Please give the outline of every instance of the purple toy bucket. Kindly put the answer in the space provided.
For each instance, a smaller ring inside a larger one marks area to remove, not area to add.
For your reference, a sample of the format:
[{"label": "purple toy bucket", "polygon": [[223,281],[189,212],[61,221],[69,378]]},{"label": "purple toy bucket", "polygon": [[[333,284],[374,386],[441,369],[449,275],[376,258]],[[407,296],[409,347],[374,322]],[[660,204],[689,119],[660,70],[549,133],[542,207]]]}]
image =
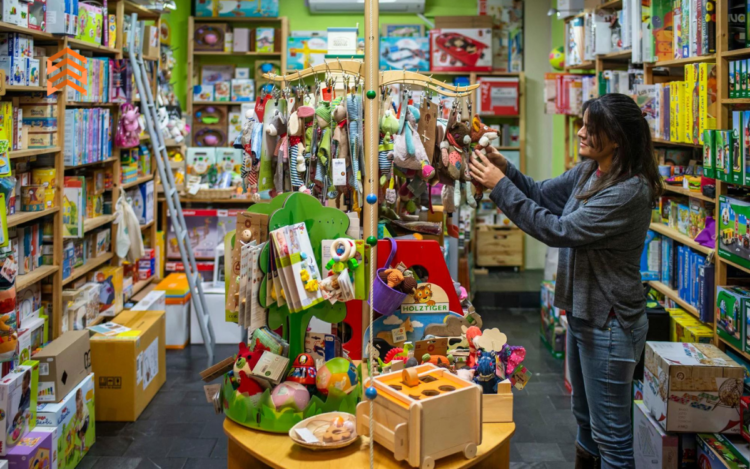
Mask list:
[{"label": "purple toy bucket", "polygon": [[373,283],[373,289],[368,304],[372,304],[374,311],[386,316],[392,314],[398,310],[408,294],[397,291],[389,287],[379,276],[380,272],[389,269],[397,250],[397,245],[395,240],[389,238],[391,245],[391,251],[384,268],[377,269],[377,273]]}]

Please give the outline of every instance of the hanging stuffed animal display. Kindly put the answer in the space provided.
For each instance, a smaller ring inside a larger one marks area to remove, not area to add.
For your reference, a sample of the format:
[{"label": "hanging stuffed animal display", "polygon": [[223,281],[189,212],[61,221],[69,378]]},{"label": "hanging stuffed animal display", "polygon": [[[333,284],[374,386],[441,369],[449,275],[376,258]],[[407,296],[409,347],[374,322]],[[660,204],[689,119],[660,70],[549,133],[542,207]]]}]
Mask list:
[{"label": "hanging stuffed animal display", "polygon": [[416,133],[417,123],[420,117],[419,111],[416,107],[409,105],[402,110],[405,121],[402,125],[399,133],[394,138],[394,164],[400,168],[421,171],[421,178],[428,179],[432,177],[435,170],[429,162],[423,143]]}]

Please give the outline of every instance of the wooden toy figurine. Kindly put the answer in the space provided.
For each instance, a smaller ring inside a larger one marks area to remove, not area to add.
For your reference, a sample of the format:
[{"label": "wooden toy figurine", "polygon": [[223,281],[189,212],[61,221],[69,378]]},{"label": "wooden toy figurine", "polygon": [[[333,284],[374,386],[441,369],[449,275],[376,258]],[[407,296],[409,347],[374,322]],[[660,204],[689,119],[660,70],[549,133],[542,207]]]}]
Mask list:
[{"label": "wooden toy figurine", "polygon": [[[377,398],[371,401],[374,408],[374,426],[373,437],[375,441],[394,453],[396,461],[406,461],[410,466],[422,469],[433,469],[438,459],[462,452],[467,459],[474,458],[482,441],[481,409],[482,405],[482,393],[479,387],[454,375],[447,370],[431,364],[423,365],[369,378],[366,386],[375,388]],[[357,407],[357,433],[364,435],[369,434],[370,414],[370,402],[361,402]]]}]

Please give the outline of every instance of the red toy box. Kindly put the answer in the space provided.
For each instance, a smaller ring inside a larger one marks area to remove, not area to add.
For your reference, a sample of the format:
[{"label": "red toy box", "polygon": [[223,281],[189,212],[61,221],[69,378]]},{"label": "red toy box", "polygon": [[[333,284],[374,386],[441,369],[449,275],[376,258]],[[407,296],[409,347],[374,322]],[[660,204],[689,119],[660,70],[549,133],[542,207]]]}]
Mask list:
[{"label": "red toy box", "polygon": [[477,108],[477,112],[481,115],[504,115],[514,116],[519,114],[519,80],[515,77],[480,77],[477,82],[480,86],[478,91]]},{"label": "red toy box", "polygon": [[473,29],[434,29],[430,31],[430,45],[432,70],[437,72],[442,71],[462,71],[466,72],[477,71],[492,71],[492,30],[488,28],[475,28]]}]

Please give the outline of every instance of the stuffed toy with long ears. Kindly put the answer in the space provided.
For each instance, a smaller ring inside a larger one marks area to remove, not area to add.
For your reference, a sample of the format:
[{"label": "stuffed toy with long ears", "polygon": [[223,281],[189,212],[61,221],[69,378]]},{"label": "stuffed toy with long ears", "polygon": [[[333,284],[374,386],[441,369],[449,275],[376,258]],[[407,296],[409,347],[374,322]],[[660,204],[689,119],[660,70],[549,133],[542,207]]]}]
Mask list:
[{"label": "stuffed toy with long ears", "polygon": [[409,105],[402,110],[401,122],[399,134],[394,137],[394,162],[399,168],[421,171],[422,178],[426,180],[431,178],[434,174],[434,169],[430,163],[422,141],[416,133],[417,124],[419,120],[420,116],[419,110],[414,106]]}]

